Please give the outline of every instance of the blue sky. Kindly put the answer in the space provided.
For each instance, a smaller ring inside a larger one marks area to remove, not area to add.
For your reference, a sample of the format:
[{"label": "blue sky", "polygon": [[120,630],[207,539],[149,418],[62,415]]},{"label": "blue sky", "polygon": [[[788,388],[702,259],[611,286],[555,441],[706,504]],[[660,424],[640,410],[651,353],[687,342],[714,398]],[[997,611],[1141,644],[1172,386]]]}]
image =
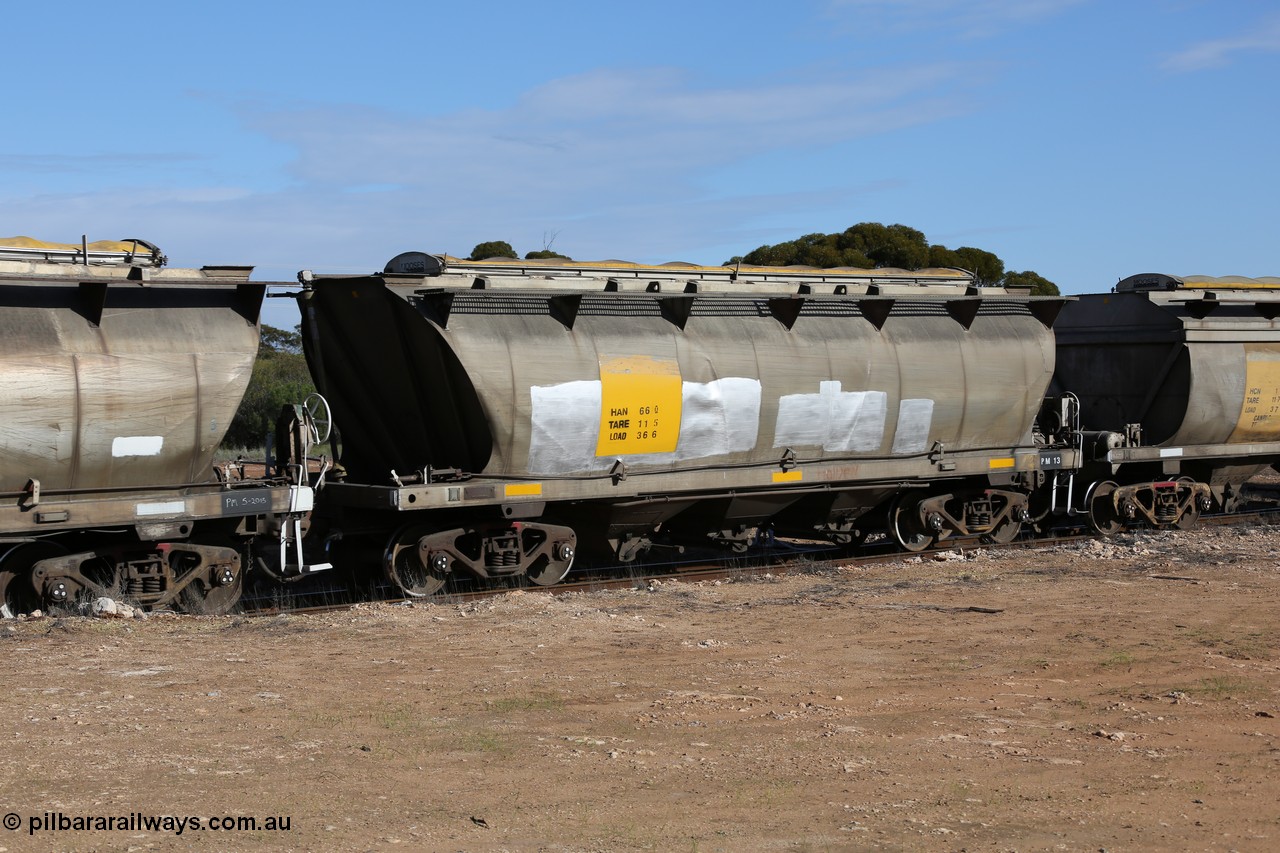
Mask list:
[{"label": "blue sky", "polygon": [[[175,265],[255,264],[260,279],[292,279],[298,269],[365,273],[408,249],[466,255],[477,242],[502,238],[523,253],[547,244],[575,258],[718,263],[757,246],[866,221],[910,224],[938,244],[987,248],[1016,270],[1032,269],[1073,293],[1104,289],[1130,273],[1279,275],[1280,2],[1172,0],[854,0],[607,3],[231,2],[19,4],[6,12],[7,39],[0,63],[11,85],[0,138],[0,233],[66,242],[139,236],[161,245]],[[291,325],[277,300],[267,321]]]}]

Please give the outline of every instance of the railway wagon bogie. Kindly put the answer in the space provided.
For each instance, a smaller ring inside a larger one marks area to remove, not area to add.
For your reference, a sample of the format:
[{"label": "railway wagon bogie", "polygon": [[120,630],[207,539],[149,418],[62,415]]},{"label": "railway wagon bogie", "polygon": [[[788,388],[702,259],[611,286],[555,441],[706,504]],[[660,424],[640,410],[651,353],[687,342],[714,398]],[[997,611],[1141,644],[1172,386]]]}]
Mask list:
[{"label": "railway wagon bogie", "polygon": [[391,535],[383,563],[388,580],[412,597],[431,595],[441,589],[452,571],[465,571],[483,581],[522,576],[539,585],[557,584],[568,574],[576,554],[576,535],[572,529],[564,526],[518,521],[509,523],[496,522],[443,530],[433,530],[418,524],[410,524]]},{"label": "railway wagon bogie", "polygon": [[945,542],[953,537],[979,537],[983,542],[1006,544],[1017,538],[1024,523],[1030,521],[1029,505],[1030,497],[1029,490],[972,488],[967,491],[932,492],[924,496],[906,492],[896,500],[891,511],[891,529],[898,544],[908,551],[918,552]]}]

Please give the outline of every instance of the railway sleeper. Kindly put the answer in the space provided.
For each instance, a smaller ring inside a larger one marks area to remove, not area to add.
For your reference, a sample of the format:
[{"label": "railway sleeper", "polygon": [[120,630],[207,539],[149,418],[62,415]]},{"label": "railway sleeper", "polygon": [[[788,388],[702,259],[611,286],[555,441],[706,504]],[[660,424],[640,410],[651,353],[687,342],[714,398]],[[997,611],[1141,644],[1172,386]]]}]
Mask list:
[{"label": "railway sleeper", "polygon": [[52,606],[69,605],[78,600],[102,597],[124,600],[151,609],[177,604],[184,611],[201,614],[226,613],[238,602],[243,580],[240,555],[233,548],[185,543],[160,543],[151,551],[91,551],[58,555],[39,560],[32,565],[30,579],[39,601]]},{"label": "railway sleeper", "polygon": [[440,590],[458,568],[482,579],[524,576],[537,585],[552,585],[564,579],[571,567],[577,550],[576,534],[570,527],[518,521],[507,523],[434,531],[410,525],[393,534],[384,555],[384,568],[390,581],[409,597],[429,596]]}]

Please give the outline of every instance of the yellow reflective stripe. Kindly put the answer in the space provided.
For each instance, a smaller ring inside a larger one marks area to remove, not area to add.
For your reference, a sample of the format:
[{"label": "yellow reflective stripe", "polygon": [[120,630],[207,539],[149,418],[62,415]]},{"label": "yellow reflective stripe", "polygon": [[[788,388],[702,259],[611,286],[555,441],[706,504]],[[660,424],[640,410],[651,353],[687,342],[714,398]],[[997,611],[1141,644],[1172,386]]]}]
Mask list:
[{"label": "yellow reflective stripe", "polygon": [[772,474],[772,481],[776,483],[793,482],[798,482],[803,480],[803,474],[799,469],[785,472],[776,472]]},{"label": "yellow reflective stripe", "polygon": [[525,484],[509,484],[504,486],[504,493],[505,497],[530,497],[542,495],[542,483],[527,483]]},{"label": "yellow reflective stripe", "polygon": [[989,460],[989,468],[993,470],[998,469],[1005,469],[1015,467],[1015,459],[1012,457],[1005,457],[1001,458],[994,458]]}]

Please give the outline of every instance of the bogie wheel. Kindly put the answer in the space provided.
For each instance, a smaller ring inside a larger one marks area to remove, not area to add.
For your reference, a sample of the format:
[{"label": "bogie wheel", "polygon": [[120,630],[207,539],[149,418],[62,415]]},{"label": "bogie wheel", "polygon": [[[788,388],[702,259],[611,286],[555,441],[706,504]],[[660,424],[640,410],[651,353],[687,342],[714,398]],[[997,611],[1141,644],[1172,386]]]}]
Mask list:
[{"label": "bogie wheel", "polygon": [[1014,541],[1020,533],[1022,528],[1022,523],[1010,514],[1005,517],[1001,522],[988,533],[983,536],[983,541],[994,544],[1008,544]]},{"label": "bogie wheel", "polygon": [[539,586],[550,586],[561,582],[568,574],[573,563],[575,555],[575,547],[573,543],[563,542],[552,547],[552,555],[540,566],[528,572],[527,576],[530,582]]},{"label": "bogie wheel", "polygon": [[[1191,530],[1198,526],[1200,515],[1200,510],[1197,501],[1194,497],[1189,501],[1188,505],[1175,524],[1178,529],[1185,530]],[[1193,490],[1196,481],[1188,477],[1182,477],[1177,482],[1179,487],[1186,487]]]},{"label": "bogie wheel", "polygon": [[194,615],[225,615],[231,612],[240,600],[243,587],[245,571],[235,571],[234,577],[228,584],[212,584],[202,579],[194,580],[180,591],[178,598],[182,611]]},{"label": "bogie wheel", "polygon": [[387,578],[405,595],[412,598],[429,597],[443,588],[448,578],[449,557],[442,553],[429,557],[427,563],[423,562],[418,546],[418,541],[432,531],[420,525],[409,525],[402,528],[391,537],[384,552],[383,563]]},{"label": "bogie wheel", "polygon": [[890,526],[896,542],[909,552],[922,552],[935,543],[935,536],[923,526],[918,517],[917,502],[904,494],[894,504],[890,514]]},{"label": "bogie wheel", "polygon": [[25,542],[9,545],[0,545],[0,617],[13,618],[22,613],[29,613],[42,605],[41,596],[32,584],[31,571],[35,563],[43,559],[65,554],[66,550],[53,542]]},{"label": "bogie wheel", "polygon": [[1117,512],[1112,495],[1119,486],[1113,481],[1102,481],[1094,484],[1090,492],[1087,502],[1089,520],[1094,530],[1103,535],[1112,535],[1121,531],[1125,525]]}]

